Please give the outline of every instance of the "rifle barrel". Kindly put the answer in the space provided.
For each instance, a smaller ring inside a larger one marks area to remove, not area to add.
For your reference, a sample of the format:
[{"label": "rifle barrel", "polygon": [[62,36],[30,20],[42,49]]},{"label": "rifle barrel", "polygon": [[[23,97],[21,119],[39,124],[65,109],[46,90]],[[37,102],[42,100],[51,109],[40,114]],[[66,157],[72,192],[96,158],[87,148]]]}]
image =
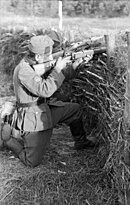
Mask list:
[{"label": "rifle barrel", "polygon": [[85,50],[77,52],[72,53],[72,59],[76,59],[86,57],[88,55],[100,54],[106,52],[106,47],[100,47],[102,48],[97,48],[93,50],[92,49],[90,50]]},{"label": "rifle barrel", "polygon": [[102,47],[94,49],[94,54],[97,54],[106,53],[106,49],[107,51],[106,47]]}]

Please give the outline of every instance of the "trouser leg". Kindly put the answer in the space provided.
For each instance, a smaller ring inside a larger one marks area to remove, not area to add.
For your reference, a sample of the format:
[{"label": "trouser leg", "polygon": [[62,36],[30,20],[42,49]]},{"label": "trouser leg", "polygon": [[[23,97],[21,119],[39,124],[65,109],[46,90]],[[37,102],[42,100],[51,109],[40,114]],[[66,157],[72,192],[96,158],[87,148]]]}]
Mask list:
[{"label": "trouser leg", "polygon": [[19,143],[21,142],[17,140],[19,139],[13,138],[11,138],[7,143],[7,147],[13,151],[20,159],[25,165],[29,166],[34,167],[40,164],[42,160],[43,156],[45,153],[47,147],[50,141],[50,140],[52,133],[52,129],[50,129],[48,130],[36,132],[25,132],[25,134],[23,136],[23,143]]},{"label": "trouser leg", "polygon": [[58,123],[64,123],[70,126],[70,125],[72,122],[81,118],[82,114],[79,104],[75,103],[65,103],[65,105],[63,106],[51,106],[51,105],[49,106],[51,111],[52,117],[53,126],[54,126]]},{"label": "trouser leg", "polygon": [[[24,143],[24,147],[26,151],[25,153],[20,153],[20,156],[19,156],[23,161],[26,164],[33,167],[39,165],[41,163],[43,156],[45,153],[47,147],[50,141],[50,140],[52,133],[52,129],[50,129],[48,130],[36,132],[33,132],[25,133],[24,137],[23,135]],[[26,152],[26,157],[25,155]]]},{"label": "trouser leg", "polygon": [[54,126],[58,123],[63,123],[67,124],[70,128],[72,135],[73,136],[75,140],[84,135],[85,135],[85,133],[82,120],[82,112],[79,104],[75,103],[66,103],[64,107],[58,107],[50,106],[51,111],[52,115],[53,126]]},{"label": "trouser leg", "polygon": [[82,119],[82,112],[79,104],[75,103],[66,103],[64,107],[58,107],[50,106],[51,111],[52,115],[53,126],[54,126],[58,123],[65,123],[70,126],[70,129],[75,142],[75,148],[78,149],[84,149],[90,147],[94,147],[95,145],[94,143],[89,140],[86,139],[86,135],[84,129]]}]

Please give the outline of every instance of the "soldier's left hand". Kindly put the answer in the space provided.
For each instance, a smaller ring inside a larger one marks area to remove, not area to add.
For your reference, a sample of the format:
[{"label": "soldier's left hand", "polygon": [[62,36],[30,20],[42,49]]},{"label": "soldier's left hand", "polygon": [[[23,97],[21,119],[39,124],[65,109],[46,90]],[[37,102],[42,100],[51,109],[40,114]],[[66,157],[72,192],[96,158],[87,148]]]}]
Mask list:
[{"label": "soldier's left hand", "polygon": [[84,59],[87,64],[93,57],[93,54],[89,55],[87,55]]},{"label": "soldier's left hand", "polygon": [[76,70],[76,69],[83,61],[83,59],[81,58],[77,59],[72,65],[73,65],[73,69]]}]

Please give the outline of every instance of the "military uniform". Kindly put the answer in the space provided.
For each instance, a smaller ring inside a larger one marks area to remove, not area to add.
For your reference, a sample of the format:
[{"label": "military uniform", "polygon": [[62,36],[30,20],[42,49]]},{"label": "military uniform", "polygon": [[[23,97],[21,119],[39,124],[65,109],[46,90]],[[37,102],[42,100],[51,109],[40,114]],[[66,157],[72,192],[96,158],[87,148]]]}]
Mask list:
[{"label": "military uniform", "polygon": [[[33,69],[29,64],[29,63],[24,60],[22,60],[18,66],[16,68],[14,72],[14,76],[13,80],[14,84],[14,89],[18,105],[23,103],[26,104],[31,102],[33,106],[30,106],[18,107],[17,126],[20,130],[29,131],[37,131],[46,130],[52,128],[52,124],[51,113],[49,108],[46,102],[46,99],[52,96],[55,91],[60,87],[62,83],[65,78],[63,74],[61,73],[57,73],[55,69],[53,69],[53,70],[46,80],[36,74],[36,73]],[[62,105],[62,102],[59,103]],[[57,102],[53,104],[57,104]],[[37,104],[39,103],[40,105]]]},{"label": "military uniform", "polygon": [[42,77],[37,74],[34,69],[32,64],[31,66],[29,62],[25,57],[15,69],[13,79],[14,86],[14,90],[17,102],[17,108],[14,114],[14,127],[21,132],[22,140],[19,140],[13,137],[6,142],[6,146],[10,149],[14,151],[24,164],[30,166],[35,166],[39,165],[42,160],[44,154],[48,145],[52,134],[52,130],[54,126],[58,123],[65,123],[69,126],[75,141],[75,143],[78,143],[80,138],[81,145],[86,140],[82,122],[82,115],[81,110],[79,104],[75,103],[67,102],[60,101],[55,98],[51,99],[51,97],[59,88],[62,84],[66,76],[65,72],[57,72],[56,67],[51,71],[47,78]]}]

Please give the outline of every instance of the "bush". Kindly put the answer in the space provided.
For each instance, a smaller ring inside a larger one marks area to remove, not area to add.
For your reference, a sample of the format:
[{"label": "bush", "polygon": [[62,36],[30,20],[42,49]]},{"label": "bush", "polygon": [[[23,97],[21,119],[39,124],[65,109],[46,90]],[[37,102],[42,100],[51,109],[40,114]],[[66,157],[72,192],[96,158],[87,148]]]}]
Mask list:
[{"label": "bush", "polygon": [[[128,16],[130,13],[130,5],[129,1],[125,0],[97,0],[99,1],[93,0],[88,0],[84,1],[80,0],[64,0],[63,3],[63,11],[64,15],[72,16],[81,15],[87,16],[90,17],[111,17]],[[21,1],[15,0],[11,0],[9,1],[5,0],[1,0],[1,5],[4,10],[7,10],[15,13],[18,14],[30,15],[43,16],[58,17],[58,2],[57,0],[51,1],[52,0],[47,1],[37,0],[19,0]]]},{"label": "bush", "polygon": [[101,16],[110,17],[117,17],[124,16],[128,16],[129,14],[130,3],[125,1],[104,1],[106,2],[101,2],[99,6],[100,11],[101,15],[100,13]]}]

